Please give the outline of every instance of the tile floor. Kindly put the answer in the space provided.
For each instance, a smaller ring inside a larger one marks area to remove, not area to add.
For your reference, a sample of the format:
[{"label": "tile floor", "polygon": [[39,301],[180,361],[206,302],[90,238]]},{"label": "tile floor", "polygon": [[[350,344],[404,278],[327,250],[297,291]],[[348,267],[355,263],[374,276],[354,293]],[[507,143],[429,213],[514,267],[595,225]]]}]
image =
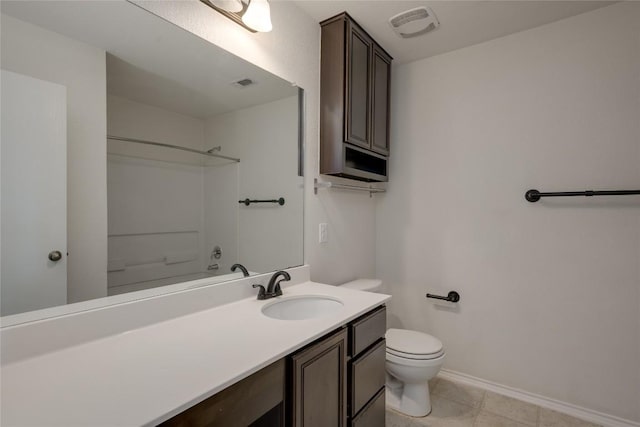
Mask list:
[{"label": "tile floor", "polygon": [[494,393],[440,378],[436,378],[430,382],[432,409],[431,415],[421,418],[414,418],[406,416],[387,408],[386,419],[386,427],[598,427],[597,425],[528,403]]}]

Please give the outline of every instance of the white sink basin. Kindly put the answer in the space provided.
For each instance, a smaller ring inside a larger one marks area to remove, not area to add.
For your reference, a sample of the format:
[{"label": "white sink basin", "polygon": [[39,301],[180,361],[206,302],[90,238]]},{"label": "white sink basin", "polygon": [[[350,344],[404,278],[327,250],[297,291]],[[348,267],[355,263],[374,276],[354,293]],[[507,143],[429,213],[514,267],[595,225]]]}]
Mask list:
[{"label": "white sink basin", "polygon": [[262,309],[262,313],[268,317],[281,320],[301,320],[322,317],[334,313],[343,307],[343,303],[339,300],[334,298],[323,296],[296,296],[282,299],[266,305]]}]

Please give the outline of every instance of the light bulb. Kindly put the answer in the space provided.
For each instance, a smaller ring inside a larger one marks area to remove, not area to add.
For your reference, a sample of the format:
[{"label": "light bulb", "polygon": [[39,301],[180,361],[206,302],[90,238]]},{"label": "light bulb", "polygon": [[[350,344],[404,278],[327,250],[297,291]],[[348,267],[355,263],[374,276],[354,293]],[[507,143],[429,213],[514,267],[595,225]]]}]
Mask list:
[{"label": "light bulb", "polygon": [[246,11],[243,15],[242,20],[244,24],[253,29],[260,32],[270,32],[272,29],[272,25],[270,15],[270,7],[267,0],[251,0]]},{"label": "light bulb", "polygon": [[225,10],[229,12],[238,12],[242,11],[243,7],[241,0],[210,0],[213,5],[221,9]]}]

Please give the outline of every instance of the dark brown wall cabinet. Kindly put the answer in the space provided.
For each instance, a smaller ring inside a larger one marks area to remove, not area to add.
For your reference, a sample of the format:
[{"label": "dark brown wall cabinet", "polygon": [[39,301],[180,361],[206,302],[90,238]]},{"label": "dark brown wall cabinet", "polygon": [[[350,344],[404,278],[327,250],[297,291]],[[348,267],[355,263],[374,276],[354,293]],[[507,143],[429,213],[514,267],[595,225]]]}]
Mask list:
[{"label": "dark brown wall cabinet", "polygon": [[388,181],[387,160],[389,153],[389,103],[391,68],[392,58],[345,12],[321,23],[322,32],[321,47],[321,123],[320,132],[321,148],[320,173],[366,181]]}]

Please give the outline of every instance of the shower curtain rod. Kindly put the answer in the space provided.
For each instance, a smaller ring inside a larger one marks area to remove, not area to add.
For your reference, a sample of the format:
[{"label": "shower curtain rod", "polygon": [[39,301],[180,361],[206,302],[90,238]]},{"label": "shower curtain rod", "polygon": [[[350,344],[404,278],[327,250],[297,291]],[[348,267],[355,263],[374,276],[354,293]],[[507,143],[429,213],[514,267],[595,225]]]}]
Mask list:
[{"label": "shower curtain rod", "polygon": [[157,146],[179,150],[207,156],[212,157],[219,158],[236,162],[240,162],[240,159],[212,153],[175,145],[170,144],[138,139],[132,138],[121,137],[119,136],[107,135],[107,139],[129,142],[131,142],[149,145]]}]

